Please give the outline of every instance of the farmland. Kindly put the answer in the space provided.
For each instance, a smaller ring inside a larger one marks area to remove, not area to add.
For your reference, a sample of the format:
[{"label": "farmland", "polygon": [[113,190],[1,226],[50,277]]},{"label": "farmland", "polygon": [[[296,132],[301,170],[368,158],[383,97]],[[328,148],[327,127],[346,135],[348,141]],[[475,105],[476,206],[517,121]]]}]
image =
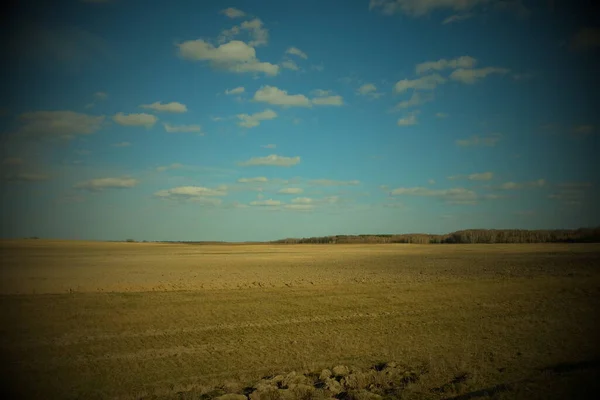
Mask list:
[{"label": "farmland", "polygon": [[[396,362],[419,375],[394,396],[410,399],[474,398],[477,394],[499,398],[560,398],[581,396],[589,390],[598,390],[600,318],[600,244],[468,244],[418,245],[414,244],[296,245],[259,244],[247,245],[209,244],[114,243],[40,240],[7,240],[0,242],[2,273],[0,285],[2,373],[10,384],[5,390],[30,398],[210,398],[211,393],[240,392],[267,376],[309,373],[341,365],[364,372],[377,363]],[[315,397],[332,394],[321,389],[310,393]]]}]

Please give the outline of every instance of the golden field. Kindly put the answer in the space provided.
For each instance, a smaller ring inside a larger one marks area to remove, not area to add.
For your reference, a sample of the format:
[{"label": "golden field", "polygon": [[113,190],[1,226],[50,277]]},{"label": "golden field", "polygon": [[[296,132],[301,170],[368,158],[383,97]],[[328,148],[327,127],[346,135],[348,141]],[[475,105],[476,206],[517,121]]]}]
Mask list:
[{"label": "golden field", "polygon": [[[419,370],[418,379],[388,397],[416,399],[524,398],[586,398],[588,391],[598,392],[600,364],[600,245],[592,244],[403,245],[263,245],[120,243],[33,240],[1,240],[2,278],[0,284],[2,373],[6,392],[26,398],[211,398],[226,392],[247,394],[251,398],[260,398],[258,391],[250,395],[242,389],[254,385],[263,377],[317,371],[339,365],[366,371],[376,363],[393,361]],[[303,398],[333,397],[330,391],[318,389]],[[283,391],[272,398],[292,395]],[[375,398],[363,393],[354,398]],[[337,396],[351,398],[351,392]]]}]

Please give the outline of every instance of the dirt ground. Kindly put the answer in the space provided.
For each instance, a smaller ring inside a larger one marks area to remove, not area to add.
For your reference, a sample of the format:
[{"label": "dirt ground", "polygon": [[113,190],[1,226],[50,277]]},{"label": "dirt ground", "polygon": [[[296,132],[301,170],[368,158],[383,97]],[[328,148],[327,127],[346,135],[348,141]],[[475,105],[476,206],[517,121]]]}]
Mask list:
[{"label": "dirt ground", "polygon": [[[25,241],[0,241],[1,273],[0,289],[2,373],[12,393],[30,398],[143,398],[154,396],[169,398],[199,398],[208,388],[226,384],[250,385],[267,374],[318,371],[339,364],[367,368],[377,362],[392,360],[410,365],[427,365],[429,370],[403,392],[402,398],[562,398],[561,394],[574,398],[597,385],[600,367],[600,246],[595,244],[491,245],[211,245],[83,242],[31,240]],[[463,372],[469,375],[468,381],[449,392],[436,390]],[[492,390],[510,382],[511,390]]]}]

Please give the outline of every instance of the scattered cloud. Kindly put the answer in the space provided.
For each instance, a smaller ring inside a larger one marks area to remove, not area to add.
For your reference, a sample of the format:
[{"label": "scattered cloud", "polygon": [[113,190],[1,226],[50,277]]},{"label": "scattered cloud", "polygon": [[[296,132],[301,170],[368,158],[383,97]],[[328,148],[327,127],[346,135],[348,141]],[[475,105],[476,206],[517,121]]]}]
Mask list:
[{"label": "scattered cloud", "polygon": [[172,125],[167,123],[163,123],[164,128],[166,132],[170,133],[189,132],[201,132],[202,129],[200,125],[193,124],[191,125]]},{"label": "scattered cloud", "polygon": [[286,204],[282,207],[289,210],[300,211],[309,211],[314,210],[315,206],[310,204]]},{"label": "scattered cloud", "polygon": [[163,199],[178,200],[183,200],[205,205],[211,205],[216,206],[222,204],[222,200],[215,197],[227,196],[227,189],[224,185],[216,188],[210,188],[198,186],[181,186],[170,189],[158,191],[154,193],[155,197]]},{"label": "scattered cloud", "polygon": [[120,143],[116,143],[111,146],[115,147],[127,147],[131,146],[131,143],[129,142],[118,142]]},{"label": "scattered cloud", "polygon": [[71,139],[78,135],[86,135],[93,134],[101,128],[105,118],[104,116],[96,116],[70,111],[36,111],[23,113],[18,116],[18,122],[21,124],[15,133],[21,136],[43,138],[54,138]]},{"label": "scattered cloud", "polygon": [[241,178],[236,181],[239,183],[264,183],[268,182],[268,178],[264,177],[260,176],[262,177],[246,178]]},{"label": "scattered cloud", "polygon": [[480,146],[493,147],[502,139],[502,135],[498,134],[491,134],[493,135],[482,136],[474,135],[469,138],[465,139],[460,139],[455,141],[458,146],[463,147],[473,147]]},{"label": "scattered cloud", "polygon": [[178,47],[180,56],[185,59],[195,61],[208,61],[214,69],[223,69],[228,71],[237,73],[258,72],[273,76],[279,74],[279,66],[266,62],[259,61],[256,57],[256,51],[252,46],[241,41],[235,40],[222,44],[217,47],[201,39],[182,42],[176,45]]},{"label": "scattered cloud", "polygon": [[108,98],[108,94],[104,92],[96,92],[95,94],[94,92],[94,97],[99,100],[106,100]]},{"label": "scattered cloud", "polygon": [[493,172],[484,172],[482,173],[475,173],[467,175],[457,175],[449,176],[448,179],[451,180],[467,179],[473,181],[485,181],[492,180],[494,176]]},{"label": "scattered cloud", "polygon": [[434,71],[441,71],[445,69],[472,68],[477,64],[477,60],[475,58],[468,56],[463,56],[456,58],[448,60],[449,59],[440,59],[436,61],[425,62],[416,65],[415,69],[416,73],[420,75]]},{"label": "scattered cloud", "polygon": [[292,60],[286,60],[281,63],[281,65],[282,67],[290,70],[294,70],[296,71],[300,69],[296,63]]},{"label": "scattered cloud", "polygon": [[469,69],[461,68],[457,69],[450,74],[450,79],[466,84],[473,84],[491,74],[507,74],[510,70],[505,68],[493,67],[484,67],[486,68],[473,69]]},{"label": "scattered cloud", "polygon": [[277,166],[288,167],[299,164],[301,159],[299,156],[291,157],[286,157],[273,154],[265,157],[255,157],[248,160],[244,162],[239,163],[238,165],[243,166]]},{"label": "scattered cloud", "polygon": [[455,14],[448,17],[443,20],[442,24],[448,24],[463,21],[471,18],[475,15],[472,13],[467,13],[463,14]]},{"label": "scattered cloud", "polygon": [[411,187],[407,188],[401,187],[402,188],[393,189],[390,193],[391,196],[406,195],[411,196],[434,197],[439,198],[449,203],[456,204],[475,204],[480,197],[474,191],[463,188],[440,189],[438,190],[430,189],[423,187]]},{"label": "scattered cloud", "polygon": [[313,98],[312,100],[312,104],[316,105],[329,106],[340,106],[344,104],[342,96],[336,95],[331,95],[333,96],[328,96]]},{"label": "scattered cloud", "polygon": [[136,186],[139,182],[138,180],[131,178],[126,177],[118,178],[112,178],[103,178],[93,179],[75,184],[74,188],[87,190],[92,191],[101,191],[105,189],[116,189],[131,188]]},{"label": "scattered cloud", "polygon": [[431,101],[434,99],[434,95],[427,93],[423,94],[419,92],[415,91],[411,95],[410,99],[399,102],[394,108],[394,110],[404,109],[409,108],[415,107]]},{"label": "scattered cloud", "polygon": [[571,42],[571,48],[578,51],[582,51],[591,50],[600,47],[600,28],[590,27],[583,27],[572,37]]},{"label": "scattered cloud", "polygon": [[353,186],[360,185],[360,181],[356,180],[344,181],[337,180],[323,179],[317,179],[308,181],[309,186],[310,185],[321,186]]},{"label": "scattered cloud", "polygon": [[247,14],[241,10],[231,7],[225,9],[220,11],[220,13],[225,15],[230,18],[239,18],[243,17]]},{"label": "scattered cloud", "polygon": [[249,203],[252,206],[271,207],[275,206],[279,206],[283,204],[281,201],[270,199],[266,199],[268,200],[261,200],[253,201]]},{"label": "scattered cloud", "polygon": [[397,120],[397,125],[400,126],[409,126],[416,125],[418,122],[415,114],[410,114]]},{"label": "scattered cloud", "polygon": [[449,114],[441,112],[439,112],[435,114],[435,117],[438,118],[446,118],[450,115]]},{"label": "scattered cloud", "polygon": [[150,109],[159,112],[182,113],[188,112],[186,105],[182,104],[178,102],[172,102],[164,104],[160,102],[153,102],[155,103],[140,105],[139,108]]},{"label": "scattered cloud", "polygon": [[315,202],[315,200],[311,198],[305,197],[299,197],[291,200],[291,203],[296,204],[314,204]]},{"label": "scattered cloud", "polygon": [[145,113],[129,114],[125,114],[121,112],[113,116],[113,120],[117,123],[124,126],[143,126],[147,128],[151,128],[158,120],[156,116],[149,114]]},{"label": "scattered cloud", "polygon": [[367,96],[373,99],[375,99],[380,97],[384,95],[384,93],[378,92],[377,91],[377,86],[371,83],[366,83],[359,87],[356,93],[363,96]]},{"label": "scattered cloud", "polygon": [[178,169],[183,167],[183,164],[178,163],[174,163],[166,166],[160,166],[156,168],[156,171],[161,172],[168,171],[166,170]]},{"label": "scattered cloud", "polygon": [[289,107],[311,107],[311,102],[307,97],[301,94],[290,95],[284,90],[278,89],[280,88],[266,85],[257,90],[253,97],[254,101],[263,102],[274,105]]},{"label": "scattered cloud", "polygon": [[537,188],[545,186],[546,182],[544,179],[539,179],[535,181],[517,183],[513,182],[507,182],[499,186],[499,189],[506,190],[516,190],[530,188]]},{"label": "scattered cloud", "polygon": [[283,194],[299,194],[303,192],[303,189],[301,188],[296,188],[291,187],[287,188],[283,188],[278,191],[278,193]]},{"label": "scattered cloud", "polygon": [[297,56],[304,59],[308,59],[308,57],[306,53],[295,47],[291,47],[286,50],[286,54],[296,55]]},{"label": "scattered cloud", "polygon": [[430,185],[433,185],[437,182],[433,179],[429,179],[428,182]]},{"label": "scattered cloud", "polygon": [[241,86],[233,89],[227,90],[226,89],[225,94],[230,95],[236,94],[240,94],[245,92],[245,88]]},{"label": "scattered cloud", "polygon": [[267,120],[271,120],[277,117],[277,114],[273,110],[269,109],[265,109],[264,111],[249,115],[250,114],[238,114],[237,117],[239,120],[238,125],[242,127],[249,128],[259,126],[261,121]]},{"label": "scattered cloud", "polygon": [[270,149],[275,149],[277,147],[276,144],[268,144],[266,145],[261,145],[261,148]]},{"label": "scattered cloud", "polygon": [[446,83],[446,79],[436,73],[418,78],[412,80],[406,79],[401,80],[396,83],[393,90],[397,93],[401,93],[405,91],[410,89],[427,90],[431,90],[435,89],[438,85]]},{"label": "scattered cloud", "polygon": [[393,15],[398,13],[402,13],[414,17],[419,17],[427,15],[434,11],[448,9],[458,12],[467,11],[475,7],[488,1],[489,0],[370,0],[369,10],[378,9],[385,15]]},{"label": "scattered cloud", "polygon": [[229,41],[243,32],[248,33],[251,39],[248,41],[248,45],[252,47],[256,47],[268,44],[269,35],[268,30],[264,26],[262,20],[255,18],[251,20],[242,22],[240,25],[233,26],[232,28],[222,31],[217,40],[221,44]]}]

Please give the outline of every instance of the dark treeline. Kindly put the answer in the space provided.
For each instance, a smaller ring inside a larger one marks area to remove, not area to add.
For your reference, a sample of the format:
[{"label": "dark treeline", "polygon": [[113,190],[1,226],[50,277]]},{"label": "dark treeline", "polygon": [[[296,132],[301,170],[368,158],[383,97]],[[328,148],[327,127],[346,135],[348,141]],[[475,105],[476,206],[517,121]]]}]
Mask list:
[{"label": "dark treeline", "polygon": [[274,241],[270,243],[289,244],[340,244],[363,243],[410,243],[414,244],[473,243],[491,244],[496,243],[585,243],[600,242],[600,227],[590,228],[551,230],[522,230],[512,229],[508,230],[482,229],[475,229],[463,230],[441,235],[433,234],[375,234],[353,235],[343,235],[303,238],[289,238]]}]

